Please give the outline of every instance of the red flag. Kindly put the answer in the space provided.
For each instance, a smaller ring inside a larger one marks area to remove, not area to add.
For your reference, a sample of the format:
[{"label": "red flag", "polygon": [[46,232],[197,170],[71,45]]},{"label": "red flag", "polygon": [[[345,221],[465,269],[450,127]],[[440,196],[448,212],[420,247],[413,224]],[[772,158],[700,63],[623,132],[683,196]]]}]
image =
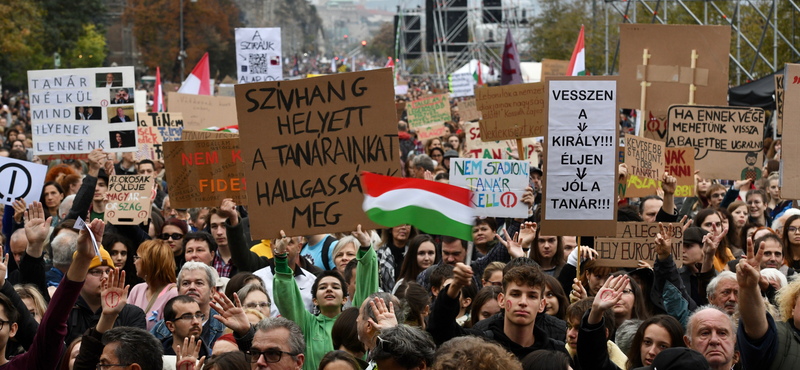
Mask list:
[{"label": "red flag", "polygon": [[210,84],[210,71],[208,57],[208,53],[205,53],[204,55],[183,83],[178,92],[181,93],[199,95],[212,95]]},{"label": "red flag", "polygon": [[509,28],[507,34],[503,54],[502,66],[501,85],[510,85],[523,83],[518,52]]},{"label": "red flag", "polygon": [[157,73],[154,94],[154,101],[152,113],[153,112],[155,113],[164,111],[163,98],[163,94],[160,76],[160,67],[157,67]]}]

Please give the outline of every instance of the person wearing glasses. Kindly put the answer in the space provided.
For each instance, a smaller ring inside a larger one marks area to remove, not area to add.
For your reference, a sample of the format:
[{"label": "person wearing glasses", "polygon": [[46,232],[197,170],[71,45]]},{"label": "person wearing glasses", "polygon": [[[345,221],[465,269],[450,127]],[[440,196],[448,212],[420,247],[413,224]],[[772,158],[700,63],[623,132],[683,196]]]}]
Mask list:
[{"label": "person wearing glasses", "polygon": [[[100,247],[100,256],[95,256],[91,261],[80,295],[74,308],[70,309],[66,340],[70,344],[74,339],[83,334],[90,328],[96,325],[100,317],[103,300],[101,293],[105,281],[115,266],[109,254],[104,248]],[[125,326],[146,329],[146,322],[145,315],[141,308],[131,305],[126,305],[122,310],[114,326]]]},{"label": "person wearing glasses", "polygon": [[188,232],[188,227],[185,221],[173,217],[165,220],[162,229],[162,233],[157,237],[167,243],[173,253],[173,257],[175,265],[176,271],[179,271],[182,266],[186,261],[184,254],[184,249],[183,238]]},{"label": "person wearing glasses", "polygon": [[261,313],[266,317],[270,317],[271,300],[266,290],[262,285],[252,283],[246,285],[237,292],[238,297],[242,300],[243,305],[245,309],[253,309]]},{"label": "person wearing glasses", "polygon": [[172,257],[172,251],[164,240],[149,240],[142,243],[133,257],[137,276],[145,280],[145,282],[135,285],[130,292],[129,303],[143,309],[147,318],[147,330],[152,329],[156,323],[164,318],[164,307],[167,302],[178,295],[174,261]]},{"label": "person wearing glasses", "polygon": [[164,355],[175,355],[180,352],[180,346],[184,346],[185,339],[200,346],[199,356],[210,356],[211,351],[207,345],[200,340],[200,336],[202,332],[203,322],[205,322],[206,317],[195,300],[188,296],[184,295],[178,295],[167,302],[164,308],[164,319],[166,326],[172,335],[163,339],[162,340]]}]

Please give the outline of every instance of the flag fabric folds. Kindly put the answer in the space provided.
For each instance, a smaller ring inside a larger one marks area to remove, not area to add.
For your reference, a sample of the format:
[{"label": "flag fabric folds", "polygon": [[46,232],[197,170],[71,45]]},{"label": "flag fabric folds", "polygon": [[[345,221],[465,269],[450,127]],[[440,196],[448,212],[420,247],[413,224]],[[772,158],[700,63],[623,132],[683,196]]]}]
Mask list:
[{"label": "flag fabric folds", "polygon": [[519,57],[516,46],[509,28],[507,34],[503,54],[501,81],[501,85],[510,85],[523,83],[521,73],[521,69]]},{"label": "flag fabric folds", "polygon": [[567,76],[586,76],[585,65],[585,58],[584,35],[584,27],[582,24],[579,36],[577,41],[568,67]]},{"label": "flag fabric folds", "polygon": [[210,70],[209,66],[208,53],[205,53],[204,55],[183,83],[178,91],[179,93],[199,95],[212,95],[212,92],[210,84]]},{"label": "flag fabric folds", "polygon": [[164,104],[162,87],[160,75],[160,67],[157,67],[157,72],[154,93],[154,101],[153,108],[152,112],[156,113],[165,111]]}]

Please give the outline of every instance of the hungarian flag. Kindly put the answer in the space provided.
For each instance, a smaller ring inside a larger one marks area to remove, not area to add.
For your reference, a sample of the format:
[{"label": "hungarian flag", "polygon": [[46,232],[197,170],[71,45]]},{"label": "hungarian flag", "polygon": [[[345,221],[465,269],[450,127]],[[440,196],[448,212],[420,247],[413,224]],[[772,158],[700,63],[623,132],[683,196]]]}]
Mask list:
[{"label": "hungarian flag", "polygon": [[180,93],[198,95],[212,95],[212,92],[210,84],[210,73],[208,57],[208,53],[205,53],[204,55],[183,83],[178,91]]},{"label": "hungarian flag", "polygon": [[584,35],[584,26],[582,25],[579,36],[568,66],[567,76],[586,76],[585,65],[585,58]]},{"label": "hungarian flag", "polygon": [[157,72],[155,85],[154,96],[154,101],[153,108],[152,112],[156,113],[159,112],[163,112],[164,110],[163,94],[160,76],[160,67],[157,67]]},{"label": "hungarian flag", "polygon": [[363,172],[362,179],[366,192],[362,207],[371,221],[386,227],[392,227],[404,224],[411,224],[427,234],[450,236],[465,240],[472,240],[472,226],[474,219],[473,211],[470,205],[470,190],[463,188],[428,180],[391,177],[371,173]]}]

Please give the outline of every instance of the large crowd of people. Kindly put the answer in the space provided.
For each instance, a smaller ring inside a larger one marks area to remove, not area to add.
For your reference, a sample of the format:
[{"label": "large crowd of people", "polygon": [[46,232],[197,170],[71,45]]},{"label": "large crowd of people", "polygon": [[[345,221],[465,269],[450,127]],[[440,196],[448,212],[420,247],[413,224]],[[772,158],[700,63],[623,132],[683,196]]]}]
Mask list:
[{"label": "large crowd of people", "polygon": [[[214,208],[172,208],[163,162],[134,159],[133,153],[110,154],[94,149],[85,160],[41,160],[31,152],[30,118],[26,97],[2,94],[0,155],[50,166],[40,201],[29,204],[20,199],[3,208],[2,236],[5,253],[0,269],[0,369],[220,369],[353,369],[516,369],[535,370],[596,369],[800,369],[800,265],[800,210],[781,197],[779,178],[780,140],[765,139],[763,178],[731,182],[695,174],[694,195],[676,198],[676,178],[664,173],[659,194],[639,199],[619,199],[618,220],[659,223],[654,262],[640,261],[639,268],[615,268],[598,264],[591,235],[551,236],[540,231],[542,170],[532,165],[530,185],[521,201],[529,207],[528,219],[475,218],[471,241],[440,235],[429,235],[408,224],[373,231],[351,224],[352,232],[285,236],[275,240],[252,240],[247,208],[227,198]],[[471,155],[455,99],[446,135],[421,142],[402,116],[398,124],[403,176],[448,183],[450,159]],[[150,221],[137,225],[117,225],[103,220],[110,175],[150,175],[155,183]],[[433,90],[431,82],[412,82],[398,102],[416,100]],[[672,255],[674,227],[682,227],[682,255]],[[507,156],[517,158],[517,147],[509,142]],[[535,162],[544,163],[544,152],[537,146]],[[96,255],[90,233],[100,245]]]}]

